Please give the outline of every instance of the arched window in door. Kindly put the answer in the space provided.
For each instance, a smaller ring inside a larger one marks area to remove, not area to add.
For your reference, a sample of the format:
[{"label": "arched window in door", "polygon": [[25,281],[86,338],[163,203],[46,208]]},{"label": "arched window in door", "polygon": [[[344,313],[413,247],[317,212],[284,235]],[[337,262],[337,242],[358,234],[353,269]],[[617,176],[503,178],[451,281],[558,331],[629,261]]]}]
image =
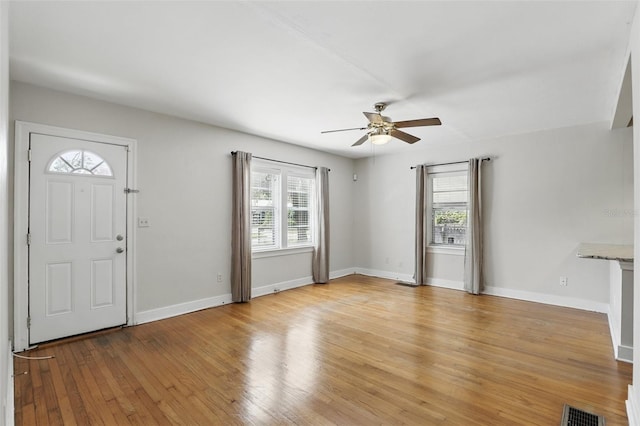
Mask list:
[{"label": "arched window in door", "polygon": [[108,163],[100,156],[93,152],[85,150],[69,150],[56,155],[48,162],[47,171],[51,173],[91,175],[105,177],[113,177],[112,170]]}]

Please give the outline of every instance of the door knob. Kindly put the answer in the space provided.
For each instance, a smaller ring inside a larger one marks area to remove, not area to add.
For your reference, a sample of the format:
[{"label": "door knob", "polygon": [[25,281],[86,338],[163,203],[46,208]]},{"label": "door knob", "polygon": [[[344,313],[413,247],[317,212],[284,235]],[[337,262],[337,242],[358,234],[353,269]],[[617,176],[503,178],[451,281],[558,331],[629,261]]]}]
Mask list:
[{"label": "door knob", "polygon": [[116,240],[121,241],[123,240],[123,236],[119,234],[116,236]]},{"label": "door knob", "polygon": [[124,249],[120,247],[119,246],[116,250],[117,253],[123,253],[124,251]]}]

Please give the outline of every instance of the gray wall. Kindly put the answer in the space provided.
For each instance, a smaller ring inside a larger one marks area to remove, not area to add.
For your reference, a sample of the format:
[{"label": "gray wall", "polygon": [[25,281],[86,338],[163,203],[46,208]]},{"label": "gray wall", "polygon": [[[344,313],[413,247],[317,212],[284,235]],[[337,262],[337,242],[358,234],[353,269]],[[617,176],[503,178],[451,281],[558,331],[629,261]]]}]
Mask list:
[{"label": "gray wall", "polygon": [[13,400],[13,395],[9,394],[12,388],[7,383],[13,379],[9,375],[10,364],[12,360],[9,354],[10,349],[9,338],[9,313],[12,311],[8,296],[9,238],[7,237],[8,231],[8,218],[11,210],[8,200],[8,172],[7,167],[8,145],[9,88],[8,47],[8,2],[1,1],[0,6],[0,243],[0,388],[0,424],[4,424],[7,416],[11,416],[14,408],[7,405]]},{"label": "gray wall", "polygon": [[[331,238],[331,270],[336,271],[354,266],[352,245],[354,230],[352,225],[353,161],[342,157],[195,122],[45,89],[13,81],[11,88],[11,119],[40,123],[136,139],[138,143],[138,216],[149,217],[151,227],[137,229],[137,312],[146,311],[217,296],[229,294],[231,201],[231,150],[250,151],[254,155],[310,165],[330,167]],[[254,260],[254,287],[306,278],[311,275],[311,253],[263,258]],[[215,282],[218,271],[223,274],[223,283]]]},{"label": "gray wall", "polygon": [[[632,70],[632,93],[633,113],[635,124],[633,128],[634,150],[634,162],[636,166],[634,173],[635,214],[634,219],[634,259],[640,259],[640,130],[638,123],[640,119],[640,1],[638,1],[630,36],[630,58]],[[628,417],[632,426],[640,423],[640,368],[633,368],[633,384],[629,389],[627,408]],[[636,367],[640,366],[640,292],[634,282],[634,347],[633,362]],[[640,261],[634,261],[634,272],[635,282],[640,281]]]},{"label": "gray wall", "polygon": [[[366,269],[386,271],[409,280],[413,274],[415,172],[409,167],[418,163],[431,164],[464,160],[477,156],[495,156],[495,160],[484,164],[484,195],[486,284],[497,294],[527,296],[537,293],[561,300],[580,299],[608,305],[608,262],[575,258],[578,243],[589,242],[633,244],[633,150],[631,129],[610,131],[604,122],[589,125],[552,130],[469,143],[443,146],[425,142],[422,152],[357,160],[356,167],[358,177],[355,208],[356,224],[356,264]],[[428,261],[429,275],[434,283],[454,284],[463,281],[463,255],[431,254]],[[559,286],[559,276],[568,276],[568,287]]]}]

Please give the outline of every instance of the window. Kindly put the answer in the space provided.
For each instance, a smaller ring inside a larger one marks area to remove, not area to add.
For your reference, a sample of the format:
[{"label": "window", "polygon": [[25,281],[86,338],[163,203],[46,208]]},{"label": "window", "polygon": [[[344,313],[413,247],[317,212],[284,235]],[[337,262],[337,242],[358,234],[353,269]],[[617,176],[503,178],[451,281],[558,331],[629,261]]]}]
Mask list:
[{"label": "window", "polygon": [[253,251],[262,251],[311,246],[313,242],[313,197],[315,186],[314,174],[308,169],[289,167],[275,167],[275,163],[268,163],[254,160],[251,175],[251,212],[252,216],[251,231],[252,247]]},{"label": "window", "polygon": [[468,211],[467,204],[467,170],[461,170],[451,171],[429,172],[429,193],[431,232],[429,238],[430,246],[446,246],[454,248],[463,248],[466,242],[467,218]]},{"label": "window", "polygon": [[70,150],[57,155],[49,163],[46,170],[51,173],[72,174],[76,174],[100,176],[109,177],[113,176],[112,170],[106,161],[98,155],[90,151],[82,150]]}]

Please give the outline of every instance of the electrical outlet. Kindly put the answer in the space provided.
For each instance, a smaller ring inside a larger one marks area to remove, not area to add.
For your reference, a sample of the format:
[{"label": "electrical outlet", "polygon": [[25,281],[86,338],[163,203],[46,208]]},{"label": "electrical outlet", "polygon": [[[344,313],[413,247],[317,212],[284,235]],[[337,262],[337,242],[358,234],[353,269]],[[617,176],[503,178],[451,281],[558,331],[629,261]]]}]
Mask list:
[{"label": "electrical outlet", "polygon": [[217,282],[222,282],[222,275],[223,274],[219,273],[217,275]]},{"label": "electrical outlet", "polygon": [[563,286],[567,286],[568,284],[568,278],[564,276],[561,276],[560,279],[560,285]]},{"label": "electrical outlet", "polygon": [[144,227],[149,227],[150,225],[149,219],[145,217],[138,217],[138,226],[139,228]]}]

